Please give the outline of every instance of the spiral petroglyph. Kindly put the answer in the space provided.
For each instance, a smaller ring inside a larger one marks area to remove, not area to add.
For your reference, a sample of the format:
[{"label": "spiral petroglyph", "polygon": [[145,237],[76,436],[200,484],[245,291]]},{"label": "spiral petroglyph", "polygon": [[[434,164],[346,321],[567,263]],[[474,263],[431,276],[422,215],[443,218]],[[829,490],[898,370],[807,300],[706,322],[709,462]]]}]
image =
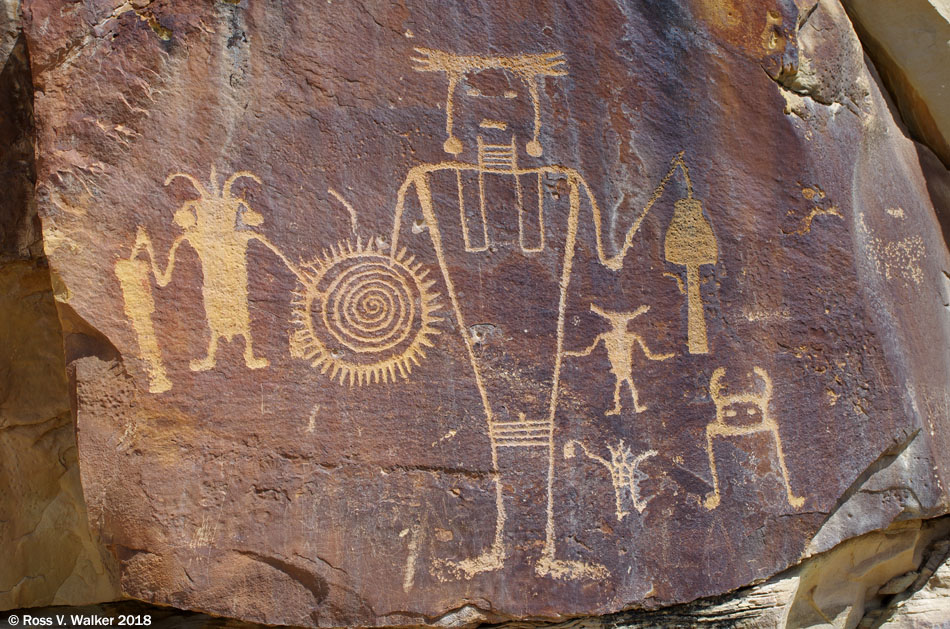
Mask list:
[{"label": "spiral petroglyph", "polygon": [[406,379],[414,366],[425,356],[424,347],[433,347],[430,338],[440,332],[435,327],[438,295],[430,290],[435,282],[427,278],[428,272],[403,250],[393,256],[379,250],[372,240],[365,244],[358,238],[355,243],[343,242],[324,253],[323,258],[302,267],[305,278],[296,294],[293,318],[295,329],[291,341],[291,351],[294,356],[308,360],[323,373],[350,385],[395,381],[397,374]]}]

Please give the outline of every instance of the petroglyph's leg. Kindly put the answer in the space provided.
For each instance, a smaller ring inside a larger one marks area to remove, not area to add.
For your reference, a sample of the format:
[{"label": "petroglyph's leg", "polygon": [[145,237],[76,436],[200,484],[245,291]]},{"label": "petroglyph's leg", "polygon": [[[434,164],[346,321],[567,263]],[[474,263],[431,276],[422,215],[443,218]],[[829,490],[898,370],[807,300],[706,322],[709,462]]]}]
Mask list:
[{"label": "petroglyph's leg", "polygon": [[501,481],[496,472],[494,481],[496,488],[496,528],[495,535],[492,545],[483,553],[475,557],[471,557],[457,562],[449,561],[440,562],[460,578],[470,579],[480,573],[494,571],[503,568],[506,557],[506,552],[503,539],[503,535],[506,516],[503,502],[502,487]]},{"label": "petroglyph's leg", "polygon": [[197,372],[206,371],[212,369],[216,363],[216,355],[218,340],[217,334],[212,333],[208,349],[207,356],[203,359],[195,359],[190,362],[190,370]]},{"label": "petroglyph's leg", "polygon": [[552,442],[549,461],[548,484],[549,489],[547,504],[545,542],[542,553],[535,566],[535,572],[538,576],[547,577],[563,580],[600,580],[609,578],[610,574],[606,567],[598,563],[575,560],[566,560],[556,559],[556,534],[554,525],[553,476],[554,471],[553,458],[553,442]]},{"label": "petroglyph's leg", "polygon": [[609,416],[614,415],[618,415],[620,412],[622,407],[620,397],[623,380],[617,379],[615,384],[614,395],[614,407],[606,412],[605,415]]},{"label": "petroglyph's leg", "polygon": [[804,503],[805,497],[795,496],[792,491],[790,485],[789,473],[785,462],[783,450],[780,437],[777,429],[773,428],[771,431],[773,435],[786,489],[788,502],[795,508],[800,508]]},{"label": "petroglyph's leg", "polygon": [[506,519],[506,513],[504,505],[503,486],[498,469],[493,472],[493,481],[495,485],[496,517],[495,535],[492,544],[486,551],[475,557],[471,557],[458,561],[435,559],[431,571],[441,582],[446,580],[445,572],[457,579],[470,579],[479,574],[502,569],[507,555],[503,537]]},{"label": "petroglyph's leg", "polygon": [[251,369],[265,368],[271,363],[265,358],[253,356],[252,341],[249,333],[244,335],[245,343],[244,358],[246,366]]},{"label": "petroglyph's leg", "polygon": [[633,382],[631,379],[627,379],[626,381],[630,389],[632,397],[634,404],[635,411],[639,413],[647,410],[647,407],[645,405],[641,405],[638,400],[638,394]]},{"label": "petroglyph's leg", "polygon": [[573,560],[562,560],[554,558],[554,547],[552,543],[550,547],[546,546],[542,555],[535,567],[536,575],[565,580],[600,580],[609,578],[610,574],[606,567],[598,563]]},{"label": "petroglyph's leg", "polygon": [[719,480],[715,460],[713,448],[713,435],[708,425],[706,429],[707,451],[712,475],[714,483],[714,489],[712,493],[706,495],[704,506],[709,510],[716,508],[720,503]]}]

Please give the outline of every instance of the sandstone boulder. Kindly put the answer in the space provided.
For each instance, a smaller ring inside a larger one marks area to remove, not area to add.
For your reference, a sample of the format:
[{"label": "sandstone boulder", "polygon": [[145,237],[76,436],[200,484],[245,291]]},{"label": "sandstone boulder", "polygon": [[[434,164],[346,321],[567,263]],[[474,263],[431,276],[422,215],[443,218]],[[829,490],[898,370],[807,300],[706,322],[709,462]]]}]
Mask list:
[{"label": "sandstone boulder", "polygon": [[[37,203],[72,377],[82,485],[94,533],[112,551],[122,596],[257,622],[298,625],[457,625],[513,619],[556,619],[682,604],[765,580],[852,538],[895,526],[914,528],[874,570],[848,567],[861,585],[814,602],[820,613],[852,621],[879,583],[897,592],[922,559],[923,520],[947,513],[950,261],[936,213],[948,178],[904,132],[840,4],[810,0],[508,3],[209,3],[27,0],[22,7],[35,91]],[[799,596],[797,586],[772,582],[769,596]]]}]

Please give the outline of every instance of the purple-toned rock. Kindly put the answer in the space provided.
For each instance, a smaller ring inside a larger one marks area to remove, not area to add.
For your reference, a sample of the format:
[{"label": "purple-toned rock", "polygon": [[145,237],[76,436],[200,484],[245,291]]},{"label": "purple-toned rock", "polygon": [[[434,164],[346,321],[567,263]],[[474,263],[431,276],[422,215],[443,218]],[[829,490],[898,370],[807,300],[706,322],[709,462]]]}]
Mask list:
[{"label": "purple-toned rock", "polygon": [[37,202],[61,311],[78,322],[65,341],[74,383],[82,483],[93,527],[118,560],[121,592],[127,597],[259,622],[310,626],[460,624],[516,618],[556,618],[674,605],[767,579],[817,552],[897,520],[947,512],[950,263],[915,143],[902,135],[841,6],[812,0],[501,3],[215,3],[27,0],[22,6],[36,92]]}]

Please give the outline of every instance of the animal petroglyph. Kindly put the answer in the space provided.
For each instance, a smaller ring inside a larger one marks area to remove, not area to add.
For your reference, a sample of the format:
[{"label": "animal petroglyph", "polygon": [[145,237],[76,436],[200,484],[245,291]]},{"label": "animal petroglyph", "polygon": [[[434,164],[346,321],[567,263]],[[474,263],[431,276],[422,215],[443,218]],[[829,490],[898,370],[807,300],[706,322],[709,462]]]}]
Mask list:
[{"label": "animal petroglyph", "polygon": [[615,446],[607,446],[610,456],[609,460],[592,452],[581,442],[573,440],[564,445],[564,458],[570,459],[576,456],[576,449],[579,447],[589,459],[596,461],[607,469],[610,475],[615,494],[615,508],[616,520],[621,521],[630,513],[623,508],[625,496],[629,497],[630,504],[641,514],[646,507],[649,499],[644,500],[640,498],[639,481],[646,478],[646,474],[640,471],[639,466],[644,460],[658,454],[654,449],[635,456],[631,449],[622,440]]},{"label": "animal petroglyph", "polygon": [[412,369],[425,355],[425,348],[432,347],[431,337],[441,332],[434,326],[437,321],[438,295],[431,290],[435,280],[427,279],[428,271],[403,251],[393,256],[380,250],[374,240],[364,243],[358,238],[355,243],[345,242],[327,251],[322,259],[302,266],[302,285],[296,294],[293,319],[296,329],[291,340],[291,355],[308,360],[323,373],[351,386],[396,381],[397,377],[407,378]]},{"label": "animal petroglyph", "polygon": [[[826,193],[818,186],[813,187],[804,187],[802,190],[802,195],[805,199],[816,202],[808,213],[801,221],[799,228],[793,231],[782,231],[787,235],[804,235],[810,232],[814,219],[819,216],[833,216],[842,219],[844,218],[838,205],[831,205],[823,208],[819,203],[826,198]],[[790,210],[789,214],[794,213]]]},{"label": "animal petroglyph", "polygon": [[757,366],[752,370],[762,383],[762,390],[735,394],[724,394],[721,381],[725,373],[724,367],[717,368],[711,376],[709,385],[711,397],[716,407],[716,419],[706,427],[707,452],[714,484],[714,491],[706,497],[705,506],[708,510],[716,508],[720,502],[720,483],[714,455],[714,438],[719,437],[729,437],[749,435],[767,431],[773,436],[789,504],[795,508],[801,508],[806,498],[795,495],[792,491],[778,424],[775,418],[771,415],[770,408],[773,387],[771,379],[765,370]]},{"label": "animal petroglyph", "polygon": [[615,379],[614,398],[614,407],[606,412],[606,415],[618,415],[621,411],[621,390],[624,383],[629,387],[635,411],[640,412],[647,410],[646,406],[640,404],[633,380],[633,353],[637,344],[646,358],[653,361],[664,361],[673,357],[674,353],[658,354],[653,353],[640,335],[630,332],[629,323],[649,310],[650,306],[642,306],[631,312],[617,312],[605,311],[592,304],[591,311],[606,319],[610,325],[610,330],[598,335],[590,346],[581,351],[568,351],[565,355],[577,357],[590,355],[600,342],[605,346],[610,364],[610,370]]},{"label": "animal petroglyph", "polygon": [[220,185],[216,171],[212,166],[208,188],[189,174],[177,172],[166,177],[165,186],[179,178],[189,181],[199,194],[198,198],[186,202],[174,213],[173,221],[183,231],[172,242],[164,272],[159,266],[151,239],[143,228],[139,226],[130,258],[116,262],[115,270],[121,286],[127,314],[136,332],[140,350],[148,366],[151,393],[169,390],[171,384],[166,377],[152,319],[155,307],[146,263],[138,258],[143,252],[147,255],[157,286],[164,287],[170,283],[175,264],[176,252],[185,241],[197,252],[201,265],[203,281],[202,290],[206,319],[211,333],[206,357],[190,361],[191,371],[205,371],[215,367],[218,343],[240,337],[244,340],[244,360],[247,367],[253,369],[266,367],[269,363],[267,359],[255,356],[253,350],[248,299],[247,246],[253,240],[258,240],[276,254],[295,274],[300,274],[284,255],[260,233],[250,228],[263,224],[263,216],[252,209],[244,198],[232,196],[232,186],[242,177],[261,184],[258,176],[246,171],[235,172]]}]

